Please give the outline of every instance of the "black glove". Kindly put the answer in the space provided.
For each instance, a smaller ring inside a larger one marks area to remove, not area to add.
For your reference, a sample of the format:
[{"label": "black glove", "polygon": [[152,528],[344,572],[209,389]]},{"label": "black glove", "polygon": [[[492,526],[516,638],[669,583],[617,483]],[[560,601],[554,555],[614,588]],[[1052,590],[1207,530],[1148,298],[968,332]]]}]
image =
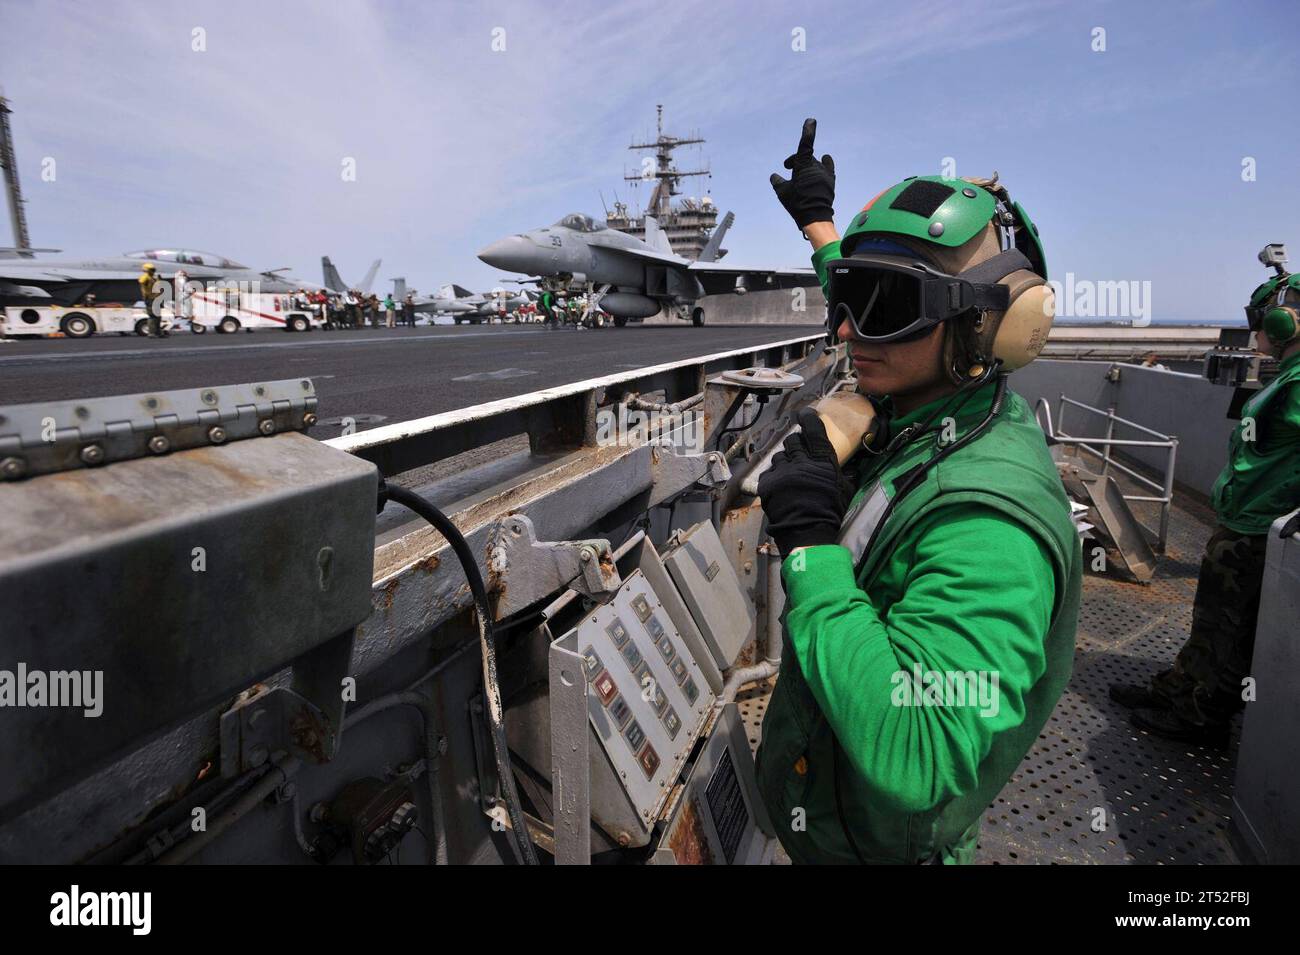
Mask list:
[{"label": "black glove", "polygon": [[813,155],[813,146],[816,130],[816,119],[805,119],[797,151],[784,161],[784,166],[793,172],[789,181],[774,173],[769,179],[779,200],[801,230],[812,222],[833,221],[833,209],[835,174],[833,158],[827,153],[819,162]]},{"label": "black glove", "polygon": [[845,512],[845,502],[842,495],[840,467],[822,421],[811,408],[806,408],[797,416],[801,430],[788,436],[781,451],[774,456],[771,467],[759,480],[758,494],[768,519],[768,530],[783,556],[787,556],[797,547],[836,543]]}]

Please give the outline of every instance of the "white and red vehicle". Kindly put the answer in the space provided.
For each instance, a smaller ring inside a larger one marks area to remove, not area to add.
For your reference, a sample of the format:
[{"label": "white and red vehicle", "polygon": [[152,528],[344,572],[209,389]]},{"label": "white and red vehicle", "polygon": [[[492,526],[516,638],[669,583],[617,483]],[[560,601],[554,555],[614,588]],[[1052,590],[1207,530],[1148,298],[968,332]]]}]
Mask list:
[{"label": "white and red vehicle", "polygon": [[302,332],[321,327],[323,321],[319,313],[309,307],[295,307],[292,294],[253,292],[234,289],[209,289],[194,291],[187,301],[188,321],[191,332],[202,333],[212,328],[220,333],[233,333],[243,329],[275,328]]},{"label": "white and red vehicle", "polygon": [[[98,306],[18,305],[0,308],[0,337],[63,335],[70,338],[84,338],[96,334],[147,334],[148,315],[142,306],[107,305]],[[164,330],[174,330],[181,325],[172,315],[168,308],[162,310],[161,325]]]}]

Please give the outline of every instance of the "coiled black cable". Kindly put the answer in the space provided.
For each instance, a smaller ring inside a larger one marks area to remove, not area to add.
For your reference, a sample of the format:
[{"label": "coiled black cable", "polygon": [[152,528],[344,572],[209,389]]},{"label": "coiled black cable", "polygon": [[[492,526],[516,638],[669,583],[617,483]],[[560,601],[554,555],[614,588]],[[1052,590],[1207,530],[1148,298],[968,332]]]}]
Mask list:
[{"label": "coiled black cable", "polygon": [[407,489],[387,484],[381,476],[379,494],[380,506],[386,500],[392,500],[406,507],[428,522],[448,541],[462,566],[476,607],[483,668],[485,708],[491,731],[497,772],[511,824],[512,834],[521,859],[527,865],[538,865],[538,859],[527,828],[511,769],[497,669],[494,622],[488,602],[486,588],[475,557],[463,535],[443,512],[419,495]]}]

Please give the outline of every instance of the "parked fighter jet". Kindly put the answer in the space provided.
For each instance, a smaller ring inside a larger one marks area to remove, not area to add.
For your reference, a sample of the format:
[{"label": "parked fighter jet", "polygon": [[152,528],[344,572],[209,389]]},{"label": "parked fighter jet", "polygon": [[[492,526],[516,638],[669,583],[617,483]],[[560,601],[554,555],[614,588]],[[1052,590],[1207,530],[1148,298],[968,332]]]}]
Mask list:
[{"label": "parked fighter jet", "polygon": [[[475,295],[456,285],[447,285],[442,287],[436,295],[422,296],[417,292],[413,293],[413,300],[416,313],[434,316],[441,315],[451,315],[459,325],[465,319],[477,324],[489,314],[484,309],[485,301],[483,297]],[[393,297],[395,301],[403,301],[408,293],[408,288],[404,277],[396,277],[392,279],[394,284]]]},{"label": "parked fighter jet", "polygon": [[88,294],[93,294],[100,305],[115,303],[134,304],[139,298],[138,276],[145,260],[156,263],[159,279],[168,280],[179,270],[184,270],[190,280],[228,284],[256,282],[260,292],[284,293],[321,287],[281,275],[285,268],[258,271],[221,256],[192,250],[170,249],[151,249],[125,253],[120,256],[94,260],[26,259],[0,259],[0,299],[11,303],[40,301],[46,304],[70,306],[83,302]]},{"label": "parked fighter jet", "polygon": [[331,291],[342,294],[354,288],[362,293],[369,293],[382,260],[378,259],[374,260],[360,284],[351,287],[345,284],[340,274],[328,256],[323,256],[321,260],[324,286]]},{"label": "parked fighter jet", "polygon": [[505,270],[539,276],[539,285],[560,293],[575,285],[586,288],[588,309],[599,308],[612,315],[617,326],[652,316],[665,307],[698,326],[704,325],[705,313],[699,302],[705,295],[818,285],[813,269],[757,269],[717,264],[718,249],[732,217],[730,212],[694,263],[674,253],[654,218],[646,216],[646,241],[612,229],[576,212],[550,226],[503,238],[477,253],[482,262]]}]

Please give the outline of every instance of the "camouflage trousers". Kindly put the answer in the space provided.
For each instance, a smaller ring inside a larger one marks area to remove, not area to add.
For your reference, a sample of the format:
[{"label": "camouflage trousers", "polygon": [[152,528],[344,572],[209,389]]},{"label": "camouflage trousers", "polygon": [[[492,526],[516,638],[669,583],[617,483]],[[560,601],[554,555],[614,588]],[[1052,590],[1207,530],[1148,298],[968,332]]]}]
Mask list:
[{"label": "camouflage trousers", "polygon": [[1209,539],[1200,569],[1189,638],[1179,652],[1173,666],[1153,677],[1152,690],[1169,701],[1174,713],[1197,725],[1221,725],[1244,707],[1243,681],[1250,674],[1267,543],[1267,535],[1244,535],[1219,526]]}]

